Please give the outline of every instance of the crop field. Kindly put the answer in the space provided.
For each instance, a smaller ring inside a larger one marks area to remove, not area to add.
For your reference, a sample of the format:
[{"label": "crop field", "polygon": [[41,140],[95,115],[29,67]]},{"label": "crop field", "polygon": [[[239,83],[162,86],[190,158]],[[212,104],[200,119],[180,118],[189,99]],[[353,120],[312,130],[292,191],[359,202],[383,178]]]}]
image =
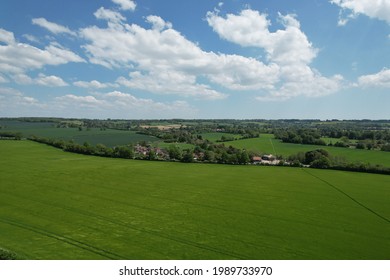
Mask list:
[{"label": "crop field", "polygon": [[26,259],[390,259],[390,176],[338,171],[275,167],[190,164],[113,159],[67,153],[45,145],[27,141],[1,140],[0,148],[0,247],[9,250]]},{"label": "crop field", "polygon": [[241,135],[237,134],[225,133],[214,132],[212,133],[202,133],[201,135],[203,139],[206,139],[210,141],[215,142],[218,140],[221,140],[222,135],[223,136],[227,137],[231,137],[235,139],[237,139],[241,138]]},{"label": "crop field", "polygon": [[307,145],[300,144],[284,143],[277,139],[276,140],[272,134],[261,134],[259,138],[246,139],[227,142],[226,144],[235,147],[261,153],[271,153],[275,155],[282,155],[286,157],[290,155],[317,149],[323,149],[328,151],[333,156],[343,157],[349,161],[354,162],[361,162],[365,163],[378,164],[389,167],[390,165],[390,153],[376,150],[363,150],[347,148],[333,147],[329,146]]},{"label": "crop field", "polygon": [[97,128],[79,130],[78,128],[56,128],[54,123],[38,123],[28,122],[6,121],[1,121],[0,125],[6,125],[4,131],[22,132],[24,137],[28,137],[33,135],[43,137],[67,140],[72,140],[79,144],[83,144],[87,142],[93,145],[102,144],[111,147],[119,145],[133,144],[142,141],[151,142],[160,141],[156,137],[140,134],[133,131],[126,131],[109,129],[105,130],[101,130]]}]

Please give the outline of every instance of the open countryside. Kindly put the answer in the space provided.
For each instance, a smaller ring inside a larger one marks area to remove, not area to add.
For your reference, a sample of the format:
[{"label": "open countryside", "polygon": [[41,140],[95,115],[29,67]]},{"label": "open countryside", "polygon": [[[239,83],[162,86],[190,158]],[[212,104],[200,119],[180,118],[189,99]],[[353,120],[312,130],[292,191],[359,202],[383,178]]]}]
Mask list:
[{"label": "open countryside", "polygon": [[238,140],[229,142],[227,144],[237,148],[246,149],[260,153],[266,153],[277,155],[282,155],[286,157],[300,152],[304,152],[317,149],[324,149],[328,151],[333,155],[345,158],[351,161],[378,164],[386,166],[390,166],[390,157],[389,153],[385,153],[377,150],[363,150],[328,146],[326,147],[315,145],[310,145],[286,143],[274,138],[274,135],[270,134],[260,134],[262,135],[258,138]]},{"label": "open countryside", "polygon": [[[390,280],[384,272],[390,261],[390,0],[211,1],[187,0],[154,1],[136,0],[64,1],[2,0],[0,7],[0,280],[18,277],[10,266],[21,262],[4,262],[5,269],[11,268],[11,277],[3,274],[3,260],[366,260],[363,265],[359,262],[348,262],[356,268],[351,271],[343,264],[328,266],[324,261],[321,270],[303,263],[304,272],[316,271],[309,278],[358,278],[363,271],[376,280]],[[226,262],[213,271],[234,278],[237,271]],[[33,272],[23,264],[23,272],[33,279]],[[338,266],[346,273],[344,277],[332,270]],[[279,268],[274,270],[275,277],[282,275]]]},{"label": "open countryside", "polygon": [[389,194],[390,176],[338,171],[277,167],[239,166],[199,164],[189,164],[111,159],[67,153],[45,145],[28,141],[5,141],[0,141],[1,167],[0,214],[1,247],[16,253],[22,258],[33,259],[388,259],[390,246],[390,214]]}]

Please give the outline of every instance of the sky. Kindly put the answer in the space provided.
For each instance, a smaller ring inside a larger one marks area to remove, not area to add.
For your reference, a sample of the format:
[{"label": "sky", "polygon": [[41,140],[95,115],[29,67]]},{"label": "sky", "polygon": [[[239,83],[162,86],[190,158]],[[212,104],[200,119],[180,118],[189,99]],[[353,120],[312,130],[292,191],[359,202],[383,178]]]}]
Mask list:
[{"label": "sky", "polygon": [[3,0],[0,6],[0,117],[49,117],[113,119],[169,119],[174,118],[197,119],[215,118],[242,119],[390,119],[390,0],[227,0],[223,1],[205,0],[33,0]]}]

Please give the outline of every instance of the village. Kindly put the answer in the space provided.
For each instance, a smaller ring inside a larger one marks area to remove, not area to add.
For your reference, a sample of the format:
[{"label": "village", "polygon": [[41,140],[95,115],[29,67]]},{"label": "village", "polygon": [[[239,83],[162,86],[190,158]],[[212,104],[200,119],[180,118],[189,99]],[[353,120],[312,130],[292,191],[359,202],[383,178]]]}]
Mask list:
[{"label": "village", "polygon": [[[199,151],[194,151],[184,150],[181,156],[177,154],[173,156],[171,149],[175,149],[176,153],[181,152],[173,145],[165,150],[165,148],[153,147],[150,145],[144,145],[138,144],[134,146],[134,159],[147,159],[151,160],[172,161],[183,161],[185,155],[187,155],[185,162],[216,162],[221,163],[242,164],[265,165],[288,165],[288,162],[282,161],[272,154],[254,155],[244,162],[227,162],[223,162],[219,159],[215,157],[214,160],[207,156],[207,152]],[[189,160],[188,154],[192,157]]]}]

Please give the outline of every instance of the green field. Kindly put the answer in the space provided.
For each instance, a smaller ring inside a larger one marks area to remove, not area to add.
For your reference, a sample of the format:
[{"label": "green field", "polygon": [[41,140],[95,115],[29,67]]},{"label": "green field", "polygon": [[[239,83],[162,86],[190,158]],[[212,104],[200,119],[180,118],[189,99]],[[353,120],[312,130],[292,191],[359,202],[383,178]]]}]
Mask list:
[{"label": "green field", "polygon": [[286,157],[290,155],[296,154],[299,152],[304,152],[317,149],[324,149],[334,156],[343,157],[347,160],[353,162],[359,162],[375,164],[379,164],[385,166],[390,167],[390,153],[376,150],[363,150],[348,148],[344,148],[328,146],[309,145],[286,143],[284,143],[277,139],[276,140],[272,134],[261,134],[259,138],[246,139],[227,142],[226,145],[231,145],[238,148],[245,149],[260,153],[271,153],[275,155],[282,155]]},{"label": "green field", "polygon": [[135,131],[128,131],[108,129],[102,130],[95,128],[79,130],[78,128],[56,128],[54,123],[38,123],[30,122],[8,121],[1,121],[0,124],[5,126],[4,131],[14,131],[23,133],[23,137],[28,137],[33,135],[43,137],[67,140],[72,140],[79,144],[83,144],[86,142],[93,145],[99,144],[103,144],[110,147],[129,144],[134,144],[141,141],[152,142],[160,141],[155,137],[136,133]]},{"label": "green field", "polygon": [[336,171],[275,167],[190,164],[113,159],[79,155],[65,152],[45,145],[27,141],[15,141],[1,140],[0,148],[0,248],[8,249],[27,259],[390,259],[390,176]]},{"label": "green field", "polygon": [[222,136],[229,137],[233,137],[235,139],[240,139],[242,136],[239,134],[224,133],[218,132],[214,132],[212,133],[202,133],[201,135],[203,139],[206,139],[210,141],[215,142],[218,140],[222,140],[221,139]]}]

